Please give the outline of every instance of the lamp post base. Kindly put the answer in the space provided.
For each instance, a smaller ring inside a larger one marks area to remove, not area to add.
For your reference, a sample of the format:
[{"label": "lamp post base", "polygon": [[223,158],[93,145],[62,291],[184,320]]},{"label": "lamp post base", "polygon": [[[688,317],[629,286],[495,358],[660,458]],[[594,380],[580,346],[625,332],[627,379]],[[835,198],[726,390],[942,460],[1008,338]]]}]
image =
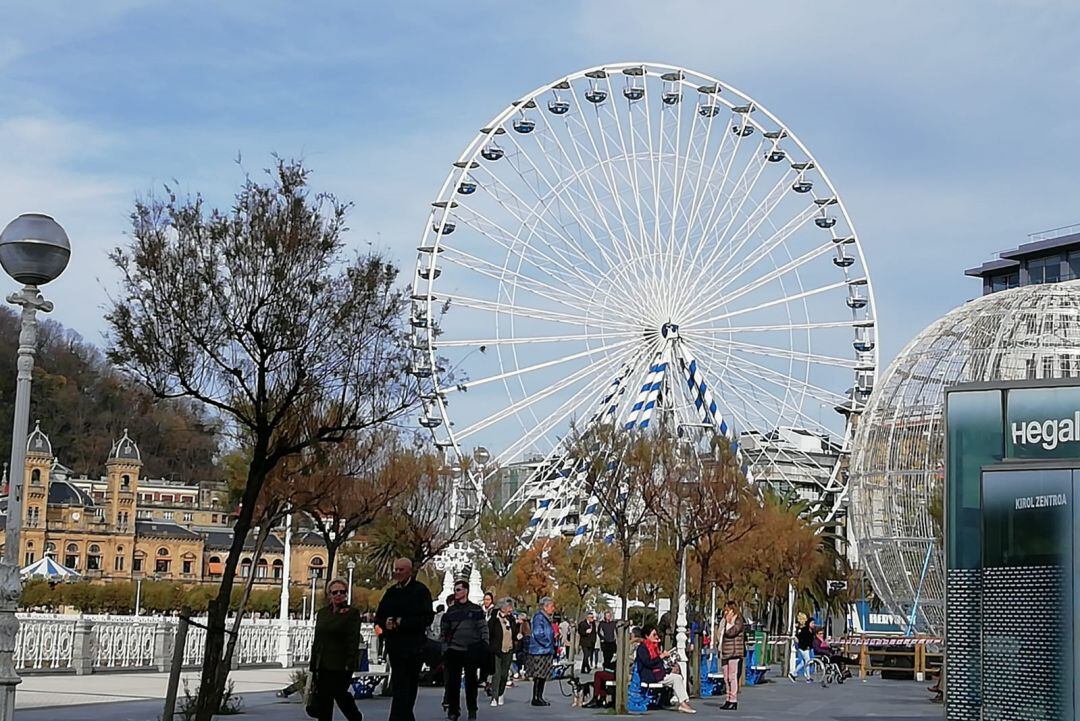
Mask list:
[{"label": "lamp post base", "polygon": [[16,686],[23,680],[15,673],[13,656],[19,623],[15,615],[22,588],[20,569],[7,563],[0,563],[0,721],[12,721],[14,717]]}]

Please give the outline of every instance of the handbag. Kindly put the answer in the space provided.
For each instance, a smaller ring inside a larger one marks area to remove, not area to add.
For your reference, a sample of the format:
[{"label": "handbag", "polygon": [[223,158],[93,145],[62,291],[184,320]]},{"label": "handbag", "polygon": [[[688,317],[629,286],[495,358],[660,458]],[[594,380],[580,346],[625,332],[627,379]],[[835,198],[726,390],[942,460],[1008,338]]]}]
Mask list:
[{"label": "handbag", "polygon": [[307,677],[304,690],[305,708],[305,712],[309,717],[314,719],[319,717],[318,689],[317,676],[316,671],[310,671]]}]

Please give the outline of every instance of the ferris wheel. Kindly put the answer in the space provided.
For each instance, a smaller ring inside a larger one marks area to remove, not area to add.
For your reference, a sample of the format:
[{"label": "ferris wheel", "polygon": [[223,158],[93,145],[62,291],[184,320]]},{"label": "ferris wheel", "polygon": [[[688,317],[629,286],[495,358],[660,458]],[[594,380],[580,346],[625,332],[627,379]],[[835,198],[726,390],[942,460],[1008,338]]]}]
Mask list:
[{"label": "ferris wheel", "polygon": [[[626,429],[645,428],[664,412],[680,427],[705,428],[729,438],[750,478],[812,482],[842,499],[851,423],[872,391],[878,362],[873,293],[861,246],[841,198],[810,151],[764,106],[724,82],[675,66],[630,62],[592,68],[555,80],[516,100],[484,125],[454,163],[431,207],[418,251],[411,312],[415,374],[424,385],[422,423],[452,460],[467,458],[480,443],[492,449],[491,469],[518,469],[507,505],[534,507],[533,525],[558,529],[572,508],[583,507],[562,441],[571,427],[607,422]],[[477,494],[484,493],[483,472],[465,473]]]}]

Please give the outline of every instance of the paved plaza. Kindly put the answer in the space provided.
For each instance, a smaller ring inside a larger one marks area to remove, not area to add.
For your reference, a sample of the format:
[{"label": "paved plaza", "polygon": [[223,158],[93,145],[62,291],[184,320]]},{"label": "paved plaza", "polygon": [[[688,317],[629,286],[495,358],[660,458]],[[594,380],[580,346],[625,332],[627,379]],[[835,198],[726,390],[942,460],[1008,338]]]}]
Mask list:
[{"label": "paved plaza", "polygon": [[[870,718],[879,721],[937,721],[943,718],[942,706],[930,704],[923,684],[901,681],[887,681],[875,677],[864,682],[854,679],[842,685],[827,688],[782,680],[743,689],[738,712],[719,712],[722,699],[694,699],[699,717],[788,721],[853,721]],[[33,677],[25,679],[20,688],[17,721],[157,721],[161,713],[165,674],[101,674],[83,677]],[[235,671],[232,676],[244,698],[243,715],[234,718],[273,721],[300,721],[307,718],[298,697],[283,701],[272,693],[288,675],[281,669]],[[565,721],[611,715],[606,712],[571,708],[569,698],[560,697],[558,686],[549,687],[550,708],[534,708],[528,705],[528,686],[509,689],[506,706],[495,710],[482,703],[479,714],[481,719]],[[417,706],[418,721],[438,721],[444,717],[440,708],[441,690],[423,687]],[[389,704],[388,699],[378,698],[357,702],[368,721],[386,720]],[[668,718],[683,717],[672,711],[652,711],[649,716]]]}]

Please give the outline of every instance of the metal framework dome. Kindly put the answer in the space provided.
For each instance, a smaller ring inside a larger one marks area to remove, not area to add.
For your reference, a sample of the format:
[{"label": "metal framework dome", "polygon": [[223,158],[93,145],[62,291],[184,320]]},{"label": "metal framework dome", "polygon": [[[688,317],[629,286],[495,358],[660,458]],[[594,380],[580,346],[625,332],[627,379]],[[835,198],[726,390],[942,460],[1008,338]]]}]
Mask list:
[{"label": "metal framework dome", "polygon": [[863,413],[854,437],[851,471],[851,520],[860,565],[866,569],[879,598],[895,613],[900,614],[919,630],[940,634],[944,625],[944,561],[941,537],[941,495],[944,476],[944,391],[947,386],[963,382],[1080,377],[1080,280],[1056,284],[1028,286],[983,296],[956,308],[918,334],[889,366]]}]

